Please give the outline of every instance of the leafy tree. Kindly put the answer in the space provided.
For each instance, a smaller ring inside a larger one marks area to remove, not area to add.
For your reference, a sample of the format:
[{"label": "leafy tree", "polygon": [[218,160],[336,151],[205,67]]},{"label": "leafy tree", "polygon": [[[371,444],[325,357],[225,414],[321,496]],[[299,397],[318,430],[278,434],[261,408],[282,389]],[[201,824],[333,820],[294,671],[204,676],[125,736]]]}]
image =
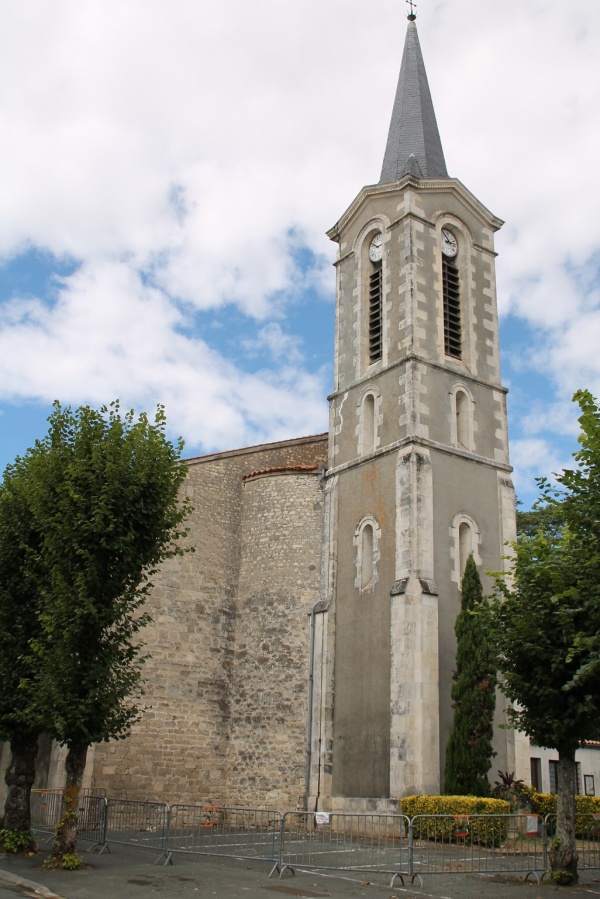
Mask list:
[{"label": "leafy tree", "polygon": [[29,842],[34,843],[30,830],[29,798],[34,779],[38,737],[44,726],[44,720],[32,718],[32,696],[29,684],[33,671],[30,644],[31,639],[41,633],[38,613],[41,594],[41,574],[39,562],[40,538],[26,500],[26,474],[18,461],[6,471],[0,490],[0,738],[11,741],[12,758],[4,777],[8,788],[2,825],[7,831],[29,834]]},{"label": "leafy tree", "polygon": [[25,518],[32,523],[21,564],[37,592],[28,599],[36,624],[29,642],[28,671],[20,682],[28,699],[25,715],[36,727],[40,721],[53,737],[68,747],[66,788],[62,819],[53,852],[56,865],[74,852],[77,800],[90,744],[125,737],[139,715],[142,658],[139,632],[150,619],[141,607],[151,586],[150,579],[162,561],[183,551],[178,540],[186,533],[183,524],[190,508],[187,500],[178,503],[178,494],[187,470],[179,461],[182,443],[172,444],[165,437],[165,415],[160,406],[152,424],[144,414],[136,419],[133,412],[122,414],[118,402],[99,411],[83,406],[74,412],[55,403],[48,434],[7,470],[9,482],[18,470]]},{"label": "leafy tree", "polygon": [[498,580],[501,596],[494,608],[503,692],[517,705],[508,711],[513,723],[538,745],[556,749],[559,755],[556,838],[549,858],[555,879],[563,884],[578,881],[574,823],[576,778],[575,752],[584,741],[600,739],[600,410],[589,391],[578,391],[574,398],[580,405],[581,448],[575,455],[576,467],[557,476],[557,487],[540,478],[541,508],[547,508],[555,525],[522,532],[515,545],[514,583]]},{"label": "leafy tree", "polygon": [[453,676],[452,697],[454,708],[453,725],[446,748],[445,793],[453,795],[490,796],[490,786],[488,777],[492,756],[493,720],[495,708],[496,661],[490,633],[489,608],[482,594],[482,585],[472,553],[467,559],[462,582],[461,609],[454,625],[457,641],[456,670]]},{"label": "leafy tree", "polygon": [[531,537],[541,530],[552,536],[557,536],[561,531],[563,524],[563,512],[561,502],[550,504],[543,500],[535,503],[529,511],[523,511],[517,508],[517,532],[519,536]]}]

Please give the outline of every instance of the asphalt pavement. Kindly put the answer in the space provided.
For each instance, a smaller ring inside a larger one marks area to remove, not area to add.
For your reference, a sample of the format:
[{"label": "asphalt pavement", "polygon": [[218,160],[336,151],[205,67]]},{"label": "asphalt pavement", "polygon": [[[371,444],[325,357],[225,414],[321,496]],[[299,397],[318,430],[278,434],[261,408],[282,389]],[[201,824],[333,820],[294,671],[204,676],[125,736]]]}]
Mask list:
[{"label": "asphalt pavement", "polygon": [[243,860],[182,856],[174,855],[174,865],[165,867],[152,864],[157,854],[119,844],[109,853],[97,854],[82,853],[84,862],[81,869],[71,872],[55,872],[42,869],[46,851],[28,857],[0,855],[0,899],[12,899],[16,896],[68,899],[144,899],[152,895],[172,899],[176,897],[234,899],[275,899],[288,896],[322,899],[399,899],[520,899],[548,899],[556,894],[564,899],[590,899],[594,894],[600,898],[600,871],[583,872],[582,881],[577,887],[563,888],[544,882],[540,885],[516,879],[457,874],[424,876],[423,885],[396,882],[393,889],[383,875],[369,882],[364,875],[299,871],[294,876],[287,870],[281,879],[276,874],[269,880],[269,864]]}]

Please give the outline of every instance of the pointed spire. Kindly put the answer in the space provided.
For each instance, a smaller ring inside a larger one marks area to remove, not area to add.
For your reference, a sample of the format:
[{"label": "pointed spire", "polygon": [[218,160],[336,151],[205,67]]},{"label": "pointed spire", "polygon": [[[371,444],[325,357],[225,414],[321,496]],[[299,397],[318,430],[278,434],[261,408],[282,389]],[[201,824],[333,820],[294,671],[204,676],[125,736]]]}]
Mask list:
[{"label": "pointed spire", "polygon": [[412,4],[400,73],[380,180],[381,184],[397,181],[408,173],[425,178],[448,178],[446,166],[415,22],[416,17]]}]

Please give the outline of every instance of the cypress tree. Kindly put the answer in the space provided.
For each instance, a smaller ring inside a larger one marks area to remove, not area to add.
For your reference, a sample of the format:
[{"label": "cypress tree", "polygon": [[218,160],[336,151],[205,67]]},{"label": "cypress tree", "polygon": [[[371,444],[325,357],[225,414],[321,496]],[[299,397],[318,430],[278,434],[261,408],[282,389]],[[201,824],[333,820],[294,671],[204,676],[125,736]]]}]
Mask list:
[{"label": "cypress tree", "polygon": [[491,638],[489,608],[483,597],[481,581],[471,553],[466,563],[462,583],[461,609],[454,625],[457,640],[456,665],[451,693],[454,711],[453,725],[446,749],[445,780],[445,793],[452,795],[489,796],[490,788],[487,776],[494,753],[492,746],[496,675],[494,646]]}]

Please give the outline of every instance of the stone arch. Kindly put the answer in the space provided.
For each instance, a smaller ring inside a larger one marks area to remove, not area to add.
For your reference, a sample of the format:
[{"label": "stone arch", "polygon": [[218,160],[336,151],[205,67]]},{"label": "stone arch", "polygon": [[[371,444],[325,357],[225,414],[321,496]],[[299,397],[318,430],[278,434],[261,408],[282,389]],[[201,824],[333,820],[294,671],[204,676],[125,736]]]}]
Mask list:
[{"label": "stone arch", "polygon": [[380,557],[380,551],[379,547],[381,536],[381,529],[375,517],[371,515],[365,515],[356,527],[354,536],[356,576],[355,581],[355,587],[362,593],[372,592],[379,579],[378,565]]},{"label": "stone arch", "polygon": [[[372,367],[384,364],[387,356],[386,341],[386,331],[387,327],[384,298],[386,290],[387,270],[387,235],[390,223],[386,217],[379,216],[366,223],[357,236],[354,246],[358,261],[358,315],[357,324],[358,358],[358,374],[362,375]],[[380,260],[374,262],[368,254],[373,240],[378,234],[382,237],[382,254]]]},{"label": "stone arch", "polygon": [[480,552],[481,538],[481,532],[475,520],[465,512],[459,512],[454,517],[450,529],[450,540],[451,554],[453,563],[451,577],[460,589],[465,565],[468,556],[472,551],[475,562],[479,567],[482,563]]},{"label": "stone arch", "polygon": [[[439,342],[441,358],[458,365],[463,365],[469,370],[472,366],[475,349],[474,344],[473,315],[472,266],[471,260],[473,244],[473,237],[471,232],[462,220],[452,214],[442,211],[435,218],[438,246],[441,247],[441,233],[443,228],[450,230],[458,240],[458,254],[451,260],[445,260],[440,249],[439,256],[439,272],[441,277],[439,319]],[[448,328],[446,301],[448,300],[446,293],[448,274],[454,282],[454,286],[458,293],[458,304],[460,323],[450,327],[450,335]],[[460,352],[457,356],[455,351],[448,352],[448,338],[454,344],[457,337],[456,330],[457,326],[460,333]],[[449,272],[445,272],[446,262],[450,262]]]},{"label": "stone arch", "polygon": [[470,390],[464,383],[458,382],[452,389],[450,394],[451,402],[451,443],[456,447],[471,452],[475,449],[474,435],[475,431],[474,413],[475,405],[474,399]]},{"label": "stone arch", "polygon": [[369,386],[360,393],[357,405],[357,412],[358,422],[357,426],[358,446],[358,455],[362,456],[376,450],[380,446],[379,427],[381,420],[381,393],[377,387]]}]

